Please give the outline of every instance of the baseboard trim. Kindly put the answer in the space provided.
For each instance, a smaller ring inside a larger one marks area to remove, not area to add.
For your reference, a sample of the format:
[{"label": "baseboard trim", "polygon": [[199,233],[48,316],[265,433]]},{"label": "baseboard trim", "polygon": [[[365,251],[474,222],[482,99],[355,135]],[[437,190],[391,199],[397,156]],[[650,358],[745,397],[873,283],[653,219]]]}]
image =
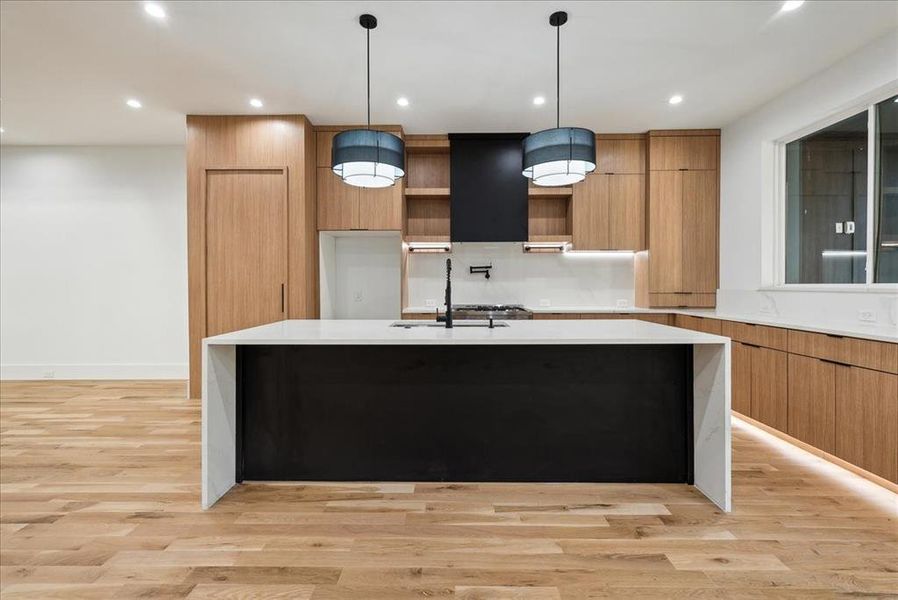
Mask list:
[{"label": "baseboard trim", "polygon": [[138,364],[0,364],[0,380],[123,380],[132,379],[155,380],[173,380],[188,379],[188,365],[184,363],[158,364]]},{"label": "baseboard trim", "polygon": [[838,457],[830,454],[769,426],[735,411],[731,414],[746,423],[774,436],[811,454],[834,464],[876,484],[898,495],[898,484],[861,468]]}]

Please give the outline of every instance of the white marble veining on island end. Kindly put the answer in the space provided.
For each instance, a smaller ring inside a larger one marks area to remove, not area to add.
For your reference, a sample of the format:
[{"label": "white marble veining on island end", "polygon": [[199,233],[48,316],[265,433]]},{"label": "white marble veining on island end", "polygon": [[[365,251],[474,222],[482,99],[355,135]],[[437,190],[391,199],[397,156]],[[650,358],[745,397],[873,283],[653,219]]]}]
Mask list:
[{"label": "white marble veining on island end", "polygon": [[252,344],[381,344],[385,345],[520,344],[718,344],[727,343],[729,338],[641,321],[624,319],[604,321],[562,320],[550,321],[536,320],[504,321],[508,326],[495,328],[460,326],[450,329],[439,326],[422,328],[420,320],[407,323],[419,325],[410,328],[394,327],[391,320],[287,320],[206,338],[203,343],[211,345]]}]

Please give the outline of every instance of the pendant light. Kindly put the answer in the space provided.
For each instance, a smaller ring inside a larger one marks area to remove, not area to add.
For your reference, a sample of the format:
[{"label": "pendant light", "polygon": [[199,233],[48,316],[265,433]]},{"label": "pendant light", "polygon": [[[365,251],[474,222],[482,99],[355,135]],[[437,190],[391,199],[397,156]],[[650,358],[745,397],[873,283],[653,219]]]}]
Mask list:
[{"label": "pendant light", "polygon": [[568,16],[566,12],[560,11],[552,14],[549,19],[550,25],[556,28],[556,128],[540,131],[525,138],[523,142],[523,175],[539,186],[566,186],[581,181],[596,168],[595,135],[590,129],[570,127],[560,128],[560,29],[567,21]]},{"label": "pendant light", "polygon": [[334,137],[332,149],[332,171],[349,185],[367,188],[381,188],[391,186],[405,174],[404,156],[405,152],[404,142],[397,136],[390,133],[371,129],[370,108],[370,31],[377,27],[377,20],[372,14],[362,14],[359,19],[359,23],[366,31],[367,65],[367,127],[363,129],[354,129],[341,132]]}]

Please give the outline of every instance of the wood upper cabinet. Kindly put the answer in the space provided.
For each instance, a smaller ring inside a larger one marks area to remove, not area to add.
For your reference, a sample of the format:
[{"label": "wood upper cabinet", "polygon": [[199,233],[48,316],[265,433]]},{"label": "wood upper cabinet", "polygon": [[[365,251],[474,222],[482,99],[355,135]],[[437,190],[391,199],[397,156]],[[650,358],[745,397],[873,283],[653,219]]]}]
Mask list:
[{"label": "wood upper cabinet", "polygon": [[330,167],[317,167],[318,216],[318,229],[322,231],[359,229],[359,192],[360,188],[344,184],[333,172]]},{"label": "wood upper cabinet", "polygon": [[332,167],[332,145],[334,136],[340,132],[336,131],[319,131],[316,133],[317,145],[317,167]]},{"label": "wood upper cabinet", "polygon": [[323,231],[346,230],[400,230],[402,223],[402,189],[400,183],[388,188],[366,189],[348,185],[342,182],[329,167],[317,167],[318,185],[318,230]]},{"label": "wood upper cabinet", "polygon": [[835,453],[836,389],[835,382],[836,363],[794,354],[788,354],[788,434],[815,447],[831,454]]},{"label": "wood upper cabinet", "polygon": [[835,442],[835,455],[875,474],[894,482],[898,482],[898,376],[868,369],[838,364],[835,368],[836,423]]},{"label": "wood upper cabinet", "polygon": [[719,158],[719,135],[715,133],[711,135],[692,135],[696,132],[649,132],[649,170],[718,170]]},{"label": "wood upper cabinet", "polygon": [[575,250],[641,250],[645,248],[645,184],[644,180],[645,164],[645,142],[643,136],[608,134],[598,134],[596,142],[596,170],[583,181],[573,187],[572,205],[572,242]]},{"label": "wood upper cabinet", "polygon": [[367,230],[400,230],[402,226],[402,182],[397,182],[394,186],[386,188],[359,188],[358,211],[357,228]]},{"label": "wood upper cabinet", "polygon": [[612,176],[599,173],[594,173],[587,176],[585,180],[573,186],[572,205],[572,242],[575,250],[601,250],[610,249],[609,221],[610,215],[610,190],[609,181]]},{"label": "wood upper cabinet", "polygon": [[635,174],[641,174],[645,172],[645,139],[643,135],[635,136],[629,135],[625,136],[613,134],[604,135],[600,134],[596,136],[596,173]]}]

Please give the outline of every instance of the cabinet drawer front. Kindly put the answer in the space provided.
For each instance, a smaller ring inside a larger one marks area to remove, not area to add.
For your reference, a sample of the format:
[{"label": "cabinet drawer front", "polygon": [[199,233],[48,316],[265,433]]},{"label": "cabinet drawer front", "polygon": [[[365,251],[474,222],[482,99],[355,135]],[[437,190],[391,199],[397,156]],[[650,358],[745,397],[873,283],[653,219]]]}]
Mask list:
[{"label": "cabinet drawer front", "polygon": [[793,330],[788,331],[788,350],[792,353],[816,357],[841,363],[893,373],[898,372],[898,344],[893,344],[849,337],[836,336]]},{"label": "cabinet drawer front", "polygon": [[722,324],[722,334],[737,341],[768,348],[784,351],[788,351],[788,329],[730,321],[724,321]]},{"label": "cabinet drawer front", "polygon": [[576,319],[580,319],[581,317],[579,313],[535,313],[532,317],[536,320],[559,320]]},{"label": "cabinet drawer front", "polygon": [[649,293],[649,304],[651,307],[664,308],[713,308],[716,303],[716,294],[712,293]]},{"label": "cabinet drawer front", "polygon": [[586,319],[599,320],[612,320],[624,318],[630,318],[614,313],[581,313],[577,316],[572,317],[575,318]]},{"label": "cabinet drawer front", "polygon": [[721,323],[719,320],[687,315],[676,315],[675,320],[676,326],[683,328],[717,335],[721,335]]}]

